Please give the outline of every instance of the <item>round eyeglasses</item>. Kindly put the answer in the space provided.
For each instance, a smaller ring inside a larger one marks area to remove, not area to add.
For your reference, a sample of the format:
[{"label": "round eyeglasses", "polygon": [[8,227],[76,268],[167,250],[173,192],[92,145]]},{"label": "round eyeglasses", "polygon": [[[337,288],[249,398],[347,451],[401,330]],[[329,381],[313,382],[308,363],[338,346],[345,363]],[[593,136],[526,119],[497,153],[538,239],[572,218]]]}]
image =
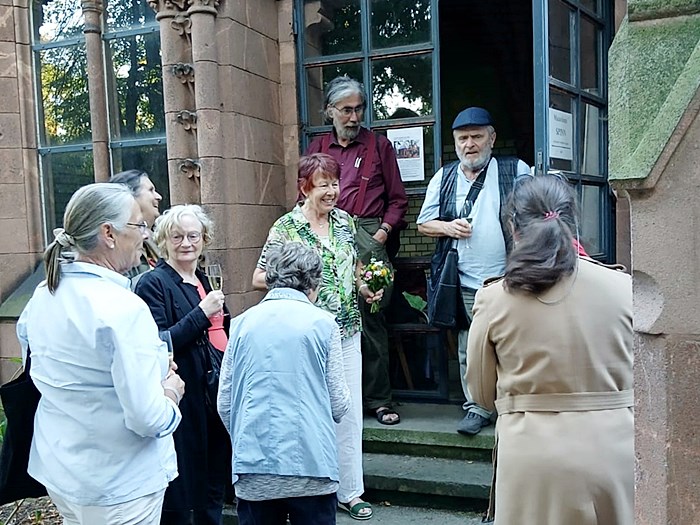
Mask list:
[{"label": "round eyeglasses", "polygon": [[201,240],[202,236],[202,232],[189,232],[185,235],[178,233],[171,234],[170,237],[171,242],[175,245],[179,245],[183,242],[185,238],[192,244],[196,244]]}]

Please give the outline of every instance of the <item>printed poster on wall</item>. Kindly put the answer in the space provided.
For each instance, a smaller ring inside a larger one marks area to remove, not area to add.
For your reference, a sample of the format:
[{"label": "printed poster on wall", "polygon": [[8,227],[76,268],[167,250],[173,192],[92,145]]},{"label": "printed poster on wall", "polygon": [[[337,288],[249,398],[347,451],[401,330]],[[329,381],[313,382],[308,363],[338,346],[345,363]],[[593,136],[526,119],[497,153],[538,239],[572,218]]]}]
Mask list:
[{"label": "printed poster on wall", "polygon": [[573,145],[572,114],[551,108],[549,108],[549,157],[566,160],[573,160]]},{"label": "printed poster on wall", "polygon": [[392,144],[394,148],[400,171],[402,182],[422,181],[425,179],[424,168],[423,127],[413,127],[415,128],[391,129],[387,130],[387,137]]}]

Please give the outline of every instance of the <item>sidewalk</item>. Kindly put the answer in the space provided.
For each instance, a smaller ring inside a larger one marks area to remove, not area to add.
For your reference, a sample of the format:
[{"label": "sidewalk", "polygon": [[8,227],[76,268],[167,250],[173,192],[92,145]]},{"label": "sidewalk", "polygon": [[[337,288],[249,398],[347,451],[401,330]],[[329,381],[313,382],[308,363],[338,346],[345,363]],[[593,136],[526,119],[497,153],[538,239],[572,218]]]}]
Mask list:
[{"label": "sidewalk", "polygon": [[477,525],[481,523],[481,516],[473,513],[439,510],[399,506],[386,506],[378,504],[373,504],[374,515],[371,520],[360,522],[351,518],[346,512],[340,511],[337,515],[337,525],[356,525],[361,522],[370,525],[427,525],[431,524],[450,525]]}]

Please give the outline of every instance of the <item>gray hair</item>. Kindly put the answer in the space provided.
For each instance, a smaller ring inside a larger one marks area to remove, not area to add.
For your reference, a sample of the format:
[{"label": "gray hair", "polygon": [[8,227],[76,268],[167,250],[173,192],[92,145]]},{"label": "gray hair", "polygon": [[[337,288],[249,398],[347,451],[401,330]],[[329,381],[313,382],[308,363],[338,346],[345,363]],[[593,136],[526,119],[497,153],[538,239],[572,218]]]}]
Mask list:
[{"label": "gray hair", "polygon": [[77,254],[89,254],[97,247],[101,226],[107,223],[112,225],[117,231],[121,231],[131,217],[134,200],[130,190],[123,184],[96,183],[85,186],[77,190],[69,201],[64,214],[63,227],[54,230],[55,239],[46,249],[43,256],[46,269],[48,289],[53,294],[59,285],[61,276],[60,266],[61,260],[74,260]]},{"label": "gray hair", "polygon": [[279,246],[271,247],[266,256],[266,274],[265,279],[268,289],[281,288],[291,288],[306,293],[316,289],[321,279],[323,266],[321,258],[315,250],[299,242],[288,242]]},{"label": "gray hair", "polygon": [[[356,80],[351,78],[347,75],[343,75],[335,78],[328,83],[326,87],[325,108],[327,113],[330,106],[334,106],[341,100],[354,95],[359,95],[363,105],[367,103],[363,85]],[[326,114],[327,118],[331,116]]]},{"label": "gray hair", "polygon": [[166,244],[167,239],[175,227],[179,227],[183,216],[191,216],[198,220],[202,226],[202,235],[203,247],[207,247],[211,242],[212,238],[213,222],[199,205],[189,204],[183,205],[176,205],[167,210],[159,217],[155,220],[153,239],[162,255],[163,259],[168,260],[168,254]]},{"label": "gray hair", "polygon": [[131,190],[133,197],[138,197],[141,190],[142,182],[143,178],[149,178],[149,174],[144,171],[135,169],[123,171],[112,176],[108,182],[126,185]]}]

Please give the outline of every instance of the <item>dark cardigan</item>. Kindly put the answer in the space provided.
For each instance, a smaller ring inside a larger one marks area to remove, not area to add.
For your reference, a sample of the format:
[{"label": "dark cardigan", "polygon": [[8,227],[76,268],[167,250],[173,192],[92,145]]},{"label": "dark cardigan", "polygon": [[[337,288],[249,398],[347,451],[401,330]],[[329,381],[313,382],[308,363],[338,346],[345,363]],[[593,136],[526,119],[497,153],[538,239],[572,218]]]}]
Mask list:
[{"label": "dark cardigan", "polygon": [[[168,486],[163,509],[170,510],[204,509],[207,501],[207,487],[213,480],[217,484],[221,483],[220,477],[224,477],[224,483],[232,481],[228,473],[210,472],[213,461],[230,471],[231,457],[229,438],[217,414],[207,414],[204,398],[204,379],[206,364],[202,348],[197,342],[204,336],[211,323],[199,306],[200,299],[196,287],[185,282],[173,268],[161,259],[153,270],[143,274],[136,286],[135,292],[146,302],[160,330],[169,330],[172,338],[175,362],[178,366],[177,372],[185,382],[185,394],[180,404],[182,420],[174,435],[177,454],[179,476]],[[197,270],[197,276],[207,293],[211,290],[207,278],[201,271]],[[231,315],[226,315],[224,329],[228,333]]]}]

